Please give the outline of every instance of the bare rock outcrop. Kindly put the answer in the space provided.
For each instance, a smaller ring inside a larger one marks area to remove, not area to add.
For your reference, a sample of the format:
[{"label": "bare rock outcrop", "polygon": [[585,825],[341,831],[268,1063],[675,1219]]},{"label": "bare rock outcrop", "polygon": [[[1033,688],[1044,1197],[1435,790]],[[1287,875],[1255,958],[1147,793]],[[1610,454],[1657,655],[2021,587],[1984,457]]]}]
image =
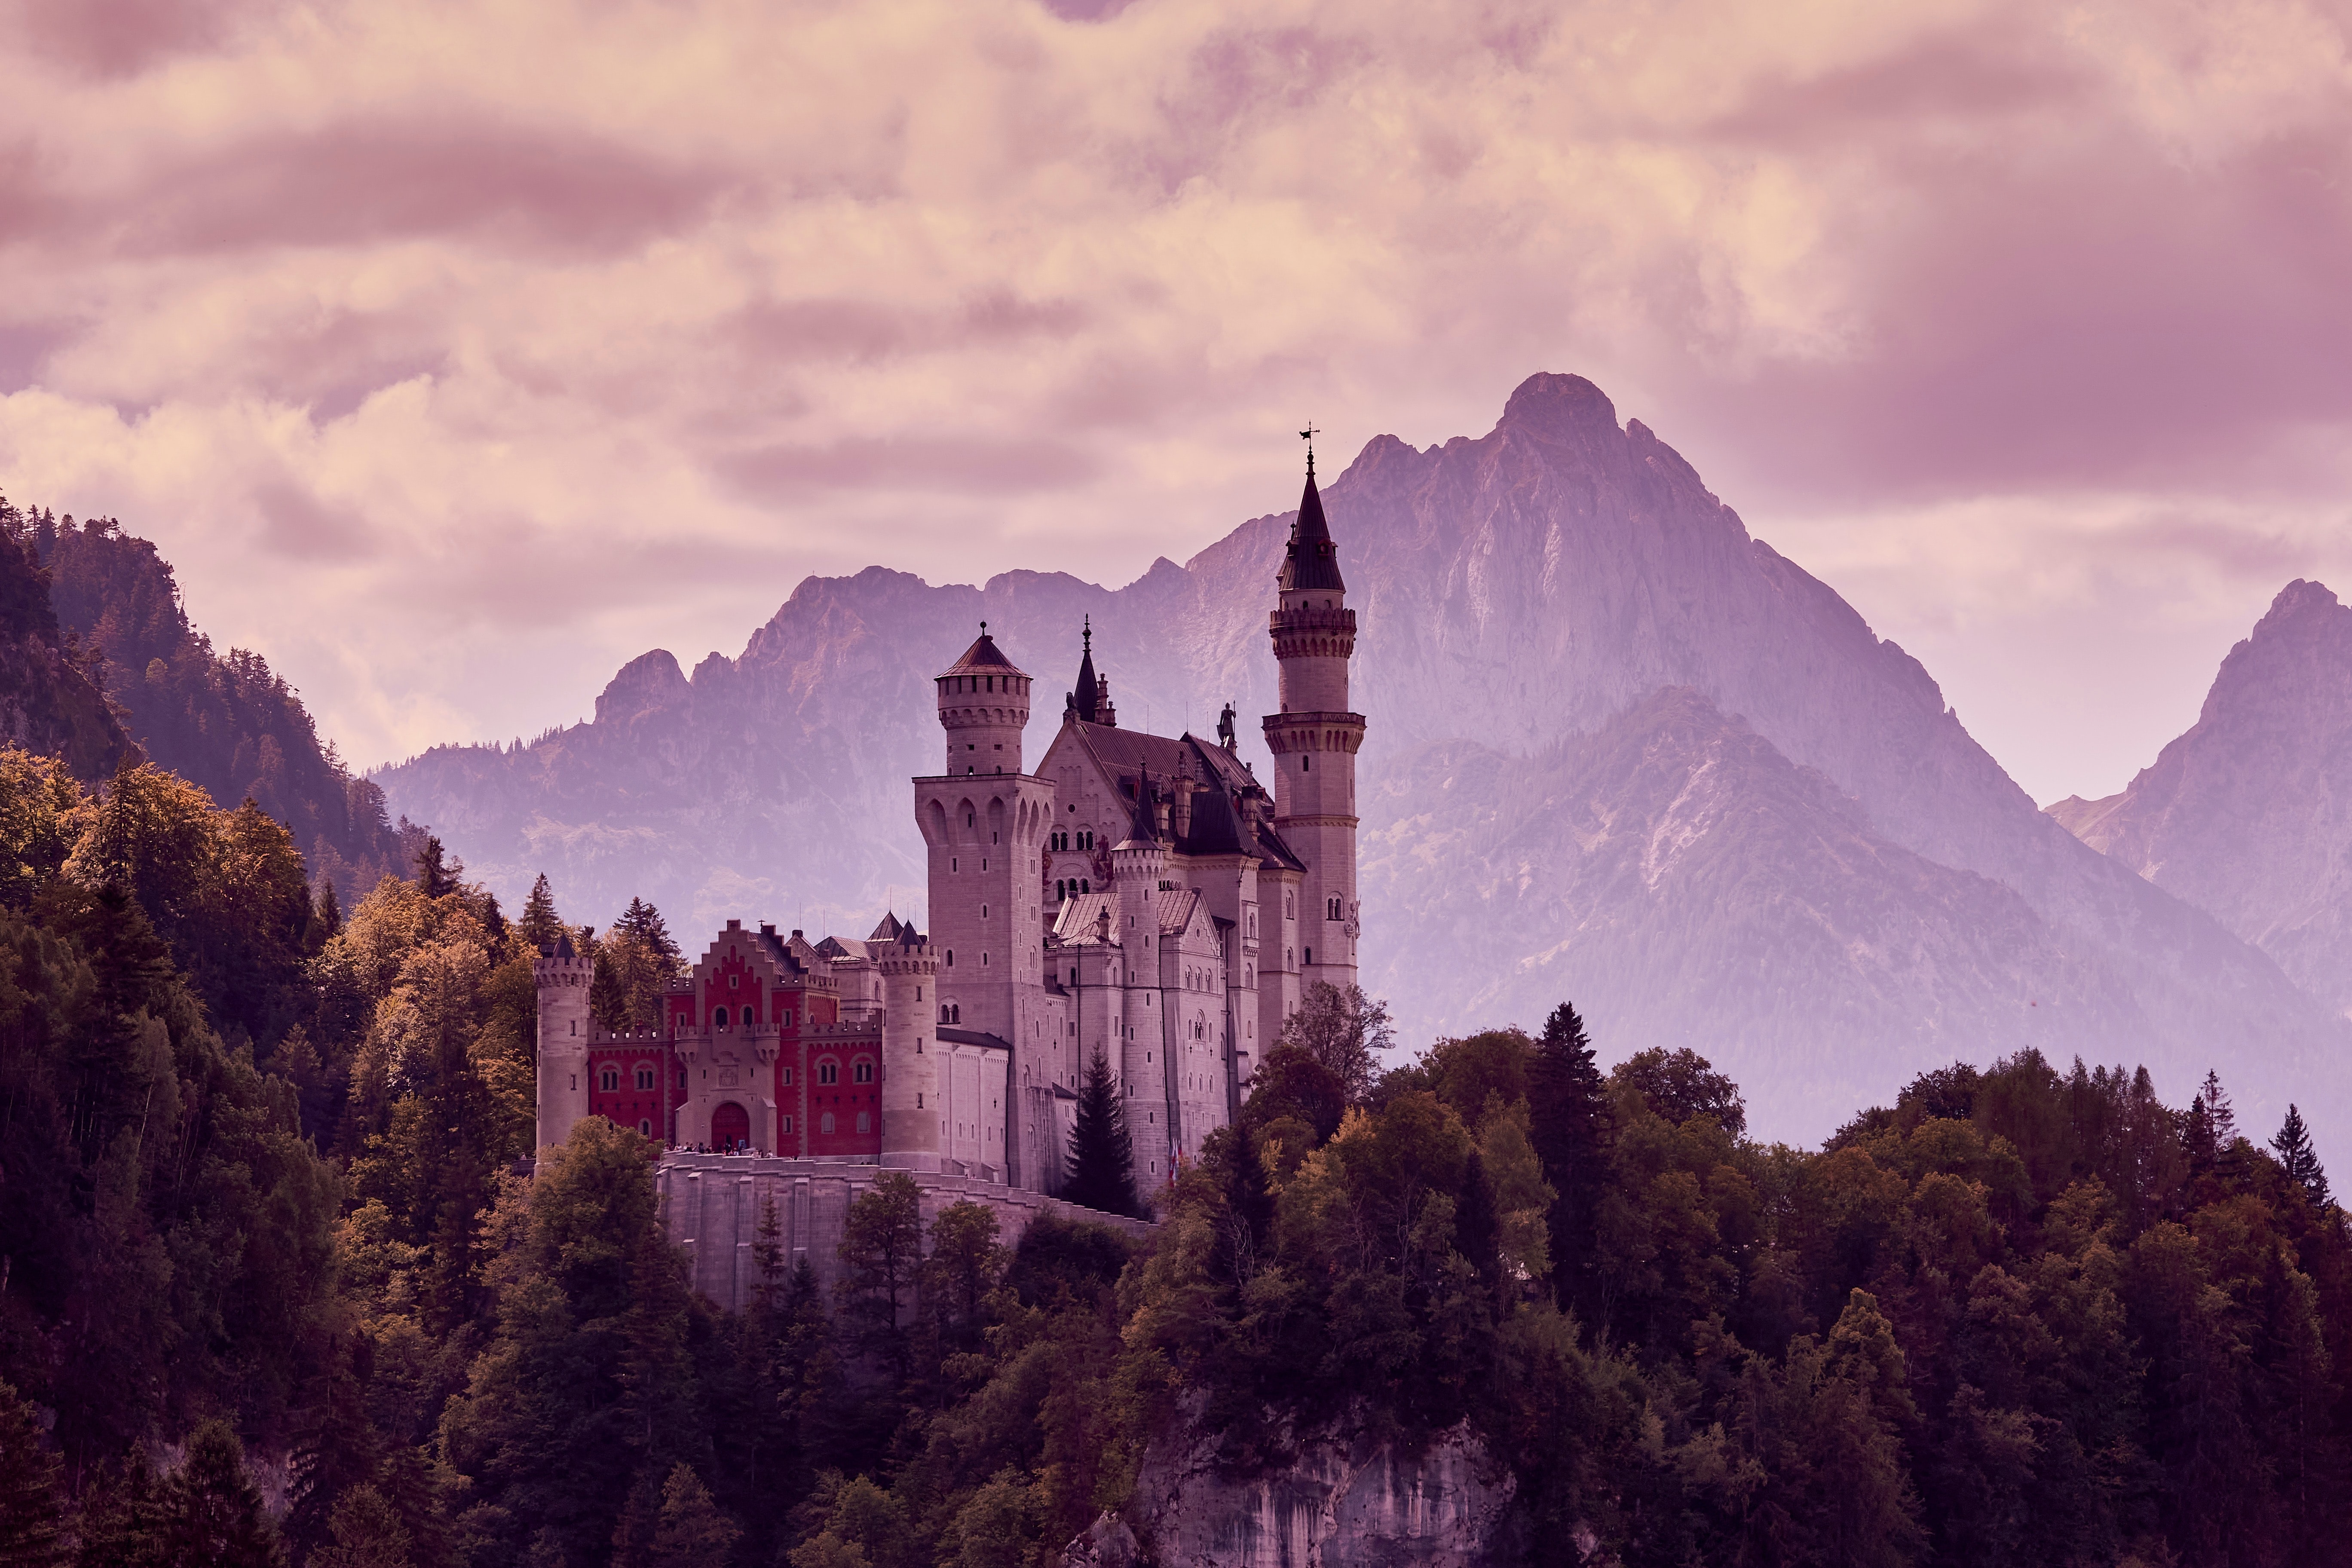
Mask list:
[{"label": "bare rock outcrop", "polygon": [[2225,657],[2194,726],[2174,741],[2122,793],[2094,802],[2073,796],[2048,808],[2051,815],[2084,840],[2212,916],[2271,955],[2290,976],[2334,1007],[2352,1013],[2352,613],[2323,584],[2299,580],[2285,585],[2252,632]]},{"label": "bare rock outcrop", "polygon": [[1276,1447],[1290,1458],[1278,1466],[1238,1473],[1221,1463],[1217,1435],[1202,1429],[1189,1406],[1147,1453],[1130,1504],[1120,1515],[1106,1515],[1064,1552],[1064,1568],[1461,1568],[1517,1559],[1513,1477],[1465,1423],[1410,1447],[1369,1436],[1350,1415],[1286,1431]]}]

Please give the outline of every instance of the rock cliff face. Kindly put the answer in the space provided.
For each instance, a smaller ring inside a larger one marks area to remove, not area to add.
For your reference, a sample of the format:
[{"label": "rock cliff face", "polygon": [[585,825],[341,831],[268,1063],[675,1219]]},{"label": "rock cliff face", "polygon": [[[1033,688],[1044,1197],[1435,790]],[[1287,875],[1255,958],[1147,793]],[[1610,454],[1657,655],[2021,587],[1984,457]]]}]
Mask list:
[{"label": "rock cliff face", "polygon": [[2174,741],[2120,794],[2095,802],[2074,797],[2051,806],[2050,814],[2083,839],[2175,895],[2213,914],[2234,933],[2267,952],[2292,978],[2338,1010],[2352,1013],[2352,612],[2322,584],[2297,580],[2284,587],[2251,635],[2226,656],[2194,727]]},{"label": "rock cliff face", "polygon": [[1511,1475],[1465,1425],[1449,1430],[1412,1451],[1362,1436],[1345,1418],[1287,1435],[1289,1462],[1272,1469],[1239,1475],[1219,1466],[1215,1435],[1202,1432],[1189,1411],[1147,1452],[1129,1506],[1119,1516],[1105,1518],[1063,1553],[1064,1568],[1134,1568],[1148,1563],[1172,1568],[1464,1568],[1517,1559]]},{"label": "rock cliff face", "polygon": [[[1574,984],[1612,998],[1585,1011],[1611,1056],[1651,1045],[1695,1045],[1752,1088],[1782,1070],[1890,1095],[1913,1052],[1933,1047],[1983,1057],[2027,1044],[2147,1059],[2171,1096],[2220,1063],[2250,1110],[2331,1099],[2344,1026],[2258,951],[2045,817],[1963,729],[1926,671],[1820,583],[1749,534],[1680,457],[1580,377],[1538,374],[1518,387],[1492,433],[1423,449],[1380,437],[1325,492],[1360,622],[1355,703],[1371,721],[1360,772],[1367,851],[1383,891],[1365,903],[1365,984],[1391,998],[1407,1042],[1500,1021],[1534,1022]],[[1012,572],[980,587],[934,587],[893,571],[805,581],[735,659],[711,655],[685,679],[667,654],[635,660],[599,703],[599,718],[519,752],[444,748],[379,776],[396,809],[434,826],[505,894],[544,868],[581,919],[643,894],[694,922],[757,911],[803,927],[850,923],[922,897],[904,782],[933,755],[929,682],[981,616],[1040,686],[1033,744],[1042,750],[1087,613],[1124,723],[1157,731],[1206,730],[1224,700],[1248,717],[1271,707],[1275,677],[1264,626],[1288,515],[1256,518],[1180,566],[1166,561],[1116,592],[1060,574]],[[1693,776],[1716,794],[1705,882],[1749,895],[1726,910],[1696,894],[1697,865],[1647,884],[1574,853],[1562,813],[1602,823],[1654,817],[1664,803],[1617,802],[1607,791],[1664,775],[1603,767],[1590,798],[1564,798],[1554,773],[1635,706],[1664,688],[1685,688],[1764,745]],[[1793,821],[1800,790],[1744,816],[1732,790],[1782,781],[1788,765],[1813,771],[1804,821],[1843,800],[1843,826],[1757,837],[1756,824]],[[1811,1101],[1803,1120],[1758,1123],[1771,1136],[1819,1137],[1853,1106]],[[1642,940],[1645,973],[1612,990],[1582,952],[1632,953]],[[1762,1022],[1745,1005],[1765,991],[1779,998]],[[1767,857],[1739,877],[1733,844]],[[2062,996],[2063,1029],[2046,1023],[2047,992]],[[1811,927],[1763,941],[1782,917]]]},{"label": "rock cliff face", "polygon": [[[1412,959],[1418,972],[1454,977],[1463,1016],[1537,1018],[1559,996],[1574,997],[1588,1018],[1638,1018],[1654,1037],[1700,1043],[1734,1041],[1753,1123],[1817,1134],[1914,1073],[1974,1052],[1988,1039],[2103,1060],[2140,1058],[2155,1031],[2115,967],[2082,953],[2011,887],[1905,850],[1874,830],[1858,804],[1689,688],[1665,688],[1596,730],[1519,758],[1468,742],[1435,742],[1389,768],[1368,811],[1382,825],[1365,837],[1362,880],[1368,903],[1418,905],[1425,945]],[[1822,1047],[1828,1042],[1874,1042],[1869,1049]]]}]

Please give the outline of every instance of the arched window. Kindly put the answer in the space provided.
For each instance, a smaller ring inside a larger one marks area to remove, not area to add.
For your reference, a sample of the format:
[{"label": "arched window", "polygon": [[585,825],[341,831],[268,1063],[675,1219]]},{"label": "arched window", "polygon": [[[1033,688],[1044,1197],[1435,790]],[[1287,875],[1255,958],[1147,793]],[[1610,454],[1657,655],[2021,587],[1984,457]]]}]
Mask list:
[{"label": "arched window", "polygon": [[827,1135],[834,1133],[835,1130],[835,1117],[829,1111],[822,1114],[820,1121],[820,1133]]},{"label": "arched window", "polygon": [[602,1069],[600,1076],[600,1088],[606,1092],[615,1092],[619,1086],[619,1075],[617,1068],[607,1067]]},{"label": "arched window", "polygon": [[837,1083],[838,1063],[830,1058],[819,1062],[817,1068],[817,1082],[821,1085],[832,1085]]},{"label": "arched window", "polygon": [[945,1024],[951,1022],[950,1012],[950,1008],[944,1003],[939,1009],[939,1023]]},{"label": "arched window", "polygon": [[952,1005],[950,1009],[952,1022],[960,1024],[961,1020],[961,1012],[960,1004]]},{"label": "arched window", "polygon": [[635,1069],[635,1088],[640,1090],[652,1090],[655,1087],[655,1072],[650,1065],[641,1065]]},{"label": "arched window", "polygon": [[730,1010],[723,1006],[717,1009],[714,1014],[714,1022],[717,1027],[722,1029],[728,1028],[730,1025]]},{"label": "arched window", "polygon": [[853,1080],[860,1085],[873,1082],[874,1065],[870,1059],[861,1058],[853,1063]]},{"label": "arched window", "polygon": [[1090,881],[1087,879],[1080,879],[1079,889],[1082,894],[1090,892]]}]

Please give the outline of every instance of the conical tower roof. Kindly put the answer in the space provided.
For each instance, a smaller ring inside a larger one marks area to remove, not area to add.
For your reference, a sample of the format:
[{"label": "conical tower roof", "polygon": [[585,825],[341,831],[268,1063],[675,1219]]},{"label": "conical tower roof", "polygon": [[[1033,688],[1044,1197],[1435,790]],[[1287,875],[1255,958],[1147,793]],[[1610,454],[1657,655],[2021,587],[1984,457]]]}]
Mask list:
[{"label": "conical tower roof", "polygon": [[1311,452],[1302,500],[1277,584],[1280,591],[1305,590],[1343,593],[1345,589],[1314,474]]},{"label": "conical tower roof", "polygon": [[1082,632],[1082,658],[1075,689],[1070,698],[1071,711],[1076,718],[1088,722],[1097,722],[1098,709],[1098,680],[1091,658],[1091,631],[1089,616],[1085,621]]},{"label": "conical tower roof", "polygon": [[979,637],[941,677],[971,672],[1025,675],[997,646],[986,631],[987,623],[982,621]]}]

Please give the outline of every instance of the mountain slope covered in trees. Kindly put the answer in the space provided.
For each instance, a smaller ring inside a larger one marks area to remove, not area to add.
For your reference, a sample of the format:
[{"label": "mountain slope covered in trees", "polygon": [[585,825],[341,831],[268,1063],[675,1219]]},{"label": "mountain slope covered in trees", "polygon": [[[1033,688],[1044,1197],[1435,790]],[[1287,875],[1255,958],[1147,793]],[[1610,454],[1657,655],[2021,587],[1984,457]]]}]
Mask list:
[{"label": "mountain slope covered in trees", "polygon": [[[125,532],[114,519],[60,520],[47,510],[20,510],[0,499],[0,528],[37,561],[52,625],[74,668],[106,700],[97,704],[150,759],[227,804],[248,798],[289,827],[313,874],[332,880],[347,906],[405,860],[402,841],[387,818],[380,789],[344,769],[331,742],[322,742],[298,694],[257,655],[238,648],[220,655],[186,616],[171,566],[150,542]],[[111,768],[113,754],[88,741],[71,756],[77,775],[92,780]],[[17,742],[38,752],[57,749],[41,736],[27,734]]]}]

